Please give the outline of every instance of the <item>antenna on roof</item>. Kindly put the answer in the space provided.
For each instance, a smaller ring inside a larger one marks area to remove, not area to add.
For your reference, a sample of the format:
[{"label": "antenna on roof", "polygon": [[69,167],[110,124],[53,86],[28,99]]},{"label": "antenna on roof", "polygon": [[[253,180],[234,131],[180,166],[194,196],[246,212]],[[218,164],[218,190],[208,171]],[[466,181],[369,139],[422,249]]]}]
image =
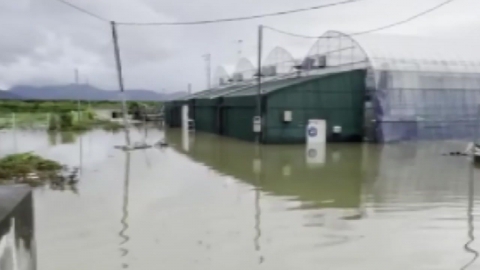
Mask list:
[{"label": "antenna on roof", "polygon": [[207,89],[210,89],[211,87],[211,54],[209,53],[206,54],[202,56],[205,60],[206,67],[207,83]]},{"label": "antenna on roof", "polygon": [[241,59],[242,55],[242,52],[243,40],[240,39],[237,41],[238,45],[238,55],[237,62]]}]

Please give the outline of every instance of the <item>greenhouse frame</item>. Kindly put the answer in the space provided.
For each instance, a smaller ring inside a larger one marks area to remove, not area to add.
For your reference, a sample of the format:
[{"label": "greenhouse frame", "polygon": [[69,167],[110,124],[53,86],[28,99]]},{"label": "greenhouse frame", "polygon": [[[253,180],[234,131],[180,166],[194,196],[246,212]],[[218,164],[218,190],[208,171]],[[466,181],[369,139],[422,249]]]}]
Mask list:
[{"label": "greenhouse frame", "polygon": [[[257,109],[257,97],[261,100],[262,131],[260,135],[262,143],[280,144],[285,143],[303,143],[306,139],[306,125],[310,119],[324,119],[327,123],[327,141],[373,141],[381,143],[424,140],[473,140],[478,132],[480,93],[480,53],[475,41],[466,40],[450,42],[428,38],[381,35],[377,34],[349,35],[335,31],[329,31],[319,38],[304,59],[297,61],[280,47],[275,48],[263,63],[261,91],[259,95],[255,69],[243,58],[232,78],[216,78],[223,83],[229,79],[231,83],[222,85],[169,102],[165,105],[166,121],[169,126],[179,127],[181,106],[188,105],[190,116],[195,122],[197,130],[214,133],[250,141],[256,138],[251,125]],[[288,114],[291,119],[284,119]]]}]

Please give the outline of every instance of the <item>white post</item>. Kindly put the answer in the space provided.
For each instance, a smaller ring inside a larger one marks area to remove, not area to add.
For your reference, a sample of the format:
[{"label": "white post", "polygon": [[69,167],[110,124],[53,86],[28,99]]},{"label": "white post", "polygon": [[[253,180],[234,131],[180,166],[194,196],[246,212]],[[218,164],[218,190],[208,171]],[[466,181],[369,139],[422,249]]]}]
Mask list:
[{"label": "white post", "polygon": [[188,132],[188,128],[189,128],[188,124],[189,116],[189,109],[188,105],[183,105],[182,108],[182,130]]},{"label": "white post", "polygon": [[189,136],[190,136],[188,129],[188,126],[187,129],[182,129],[182,145],[185,152],[189,152],[190,140]]},{"label": "white post", "polygon": [[15,113],[12,113],[12,129],[15,130],[16,128],[16,122]]},{"label": "white post", "polygon": [[16,128],[16,117],[15,113],[12,113],[12,124],[13,134],[14,146],[14,150],[16,154],[18,151],[17,135]]}]

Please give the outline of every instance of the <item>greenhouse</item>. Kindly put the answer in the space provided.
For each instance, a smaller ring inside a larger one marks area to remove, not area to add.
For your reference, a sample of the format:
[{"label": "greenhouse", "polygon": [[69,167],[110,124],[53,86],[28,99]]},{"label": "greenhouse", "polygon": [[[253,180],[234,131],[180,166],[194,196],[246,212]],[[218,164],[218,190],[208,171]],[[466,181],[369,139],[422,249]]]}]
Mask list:
[{"label": "greenhouse", "polygon": [[197,130],[253,141],[257,135],[253,132],[253,119],[259,108],[262,116],[261,142],[274,144],[289,143],[303,143],[306,139],[306,125],[310,119],[322,119],[327,122],[327,141],[372,141],[383,143],[418,140],[473,140],[479,122],[480,86],[480,54],[474,41],[449,42],[423,38],[371,34],[350,36],[339,32],[329,31],[319,38],[304,59],[296,60],[284,49],[277,47],[269,54],[261,68],[261,88],[257,82],[258,71],[246,58],[241,60],[232,77],[223,71],[214,79],[220,85],[166,104],[166,121],[169,126],[179,127],[181,106],[188,105],[190,118],[195,121]]}]

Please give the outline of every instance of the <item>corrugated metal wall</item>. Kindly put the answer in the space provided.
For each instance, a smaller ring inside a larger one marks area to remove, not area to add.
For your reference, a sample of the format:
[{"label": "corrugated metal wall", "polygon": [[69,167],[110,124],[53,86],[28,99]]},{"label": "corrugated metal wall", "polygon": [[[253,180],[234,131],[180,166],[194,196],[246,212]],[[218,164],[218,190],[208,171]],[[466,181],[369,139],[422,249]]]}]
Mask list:
[{"label": "corrugated metal wall", "polygon": [[[357,70],[348,72],[333,74],[300,81],[292,85],[286,81],[284,87],[277,83],[281,89],[273,90],[262,97],[262,104],[265,123],[261,142],[273,144],[305,143],[305,130],[309,119],[327,119],[329,141],[359,141],[363,139],[365,80],[365,70]],[[207,98],[172,102],[166,106],[166,119],[170,126],[175,127],[181,126],[181,105],[189,104],[190,117],[194,119],[197,131],[201,131],[223,135],[243,140],[254,141],[255,137],[253,130],[253,118],[256,114],[256,97],[254,90],[251,94],[234,96],[228,96],[211,99]],[[292,111],[293,121],[288,123],[283,121],[284,111]],[[333,136],[333,126],[342,126],[341,136]]]},{"label": "corrugated metal wall", "polygon": [[217,133],[217,112],[220,99],[199,99],[195,100],[194,107],[193,105],[194,114],[192,118],[195,122],[196,130],[206,132],[213,133]]},{"label": "corrugated metal wall", "polygon": [[256,101],[255,96],[247,96],[243,97],[232,97],[224,98],[223,105],[220,110],[222,116],[220,116],[222,125],[220,134],[231,137],[243,140],[253,141],[255,139],[255,135],[253,132],[253,118],[255,114],[256,108]]},{"label": "corrugated metal wall", "polygon": [[[362,70],[348,72],[330,75],[305,82],[276,91],[268,95],[266,113],[266,124],[265,133],[263,136],[265,143],[301,143],[306,141],[305,130],[309,119],[323,119],[327,120],[328,136],[329,141],[359,141],[363,139],[363,126],[365,83],[365,71]],[[283,122],[283,117],[284,111],[292,111],[293,121],[288,123]],[[341,136],[335,136],[332,132],[334,126],[342,126],[342,131]]]},{"label": "corrugated metal wall", "polygon": [[181,127],[181,107],[183,103],[184,102],[176,101],[173,101],[165,103],[165,118],[166,124],[170,127]]}]

